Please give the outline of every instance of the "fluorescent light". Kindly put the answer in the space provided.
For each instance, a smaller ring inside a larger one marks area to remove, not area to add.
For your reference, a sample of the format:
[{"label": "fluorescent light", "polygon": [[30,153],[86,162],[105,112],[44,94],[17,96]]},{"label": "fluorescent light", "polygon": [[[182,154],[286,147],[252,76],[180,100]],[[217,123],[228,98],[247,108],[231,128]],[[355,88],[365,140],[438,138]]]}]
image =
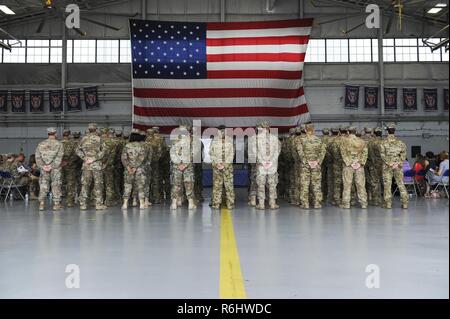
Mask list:
[{"label": "fluorescent light", "polygon": [[434,7],[435,8],[431,8],[428,12],[430,14],[435,14],[440,12],[441,10],[442,12],[442,8]]},{"label": "fluorescent light", "polygon": [[0,11],[1,11],[8,15],[15,15],[15,12],[10,9],[10,8],[5,5],[0,5]]},{"label": "fluorescent light", "polygon": [[442,8],[447,7],[447,4],[443,3],[439,3],[435,5],[435,7]]}]

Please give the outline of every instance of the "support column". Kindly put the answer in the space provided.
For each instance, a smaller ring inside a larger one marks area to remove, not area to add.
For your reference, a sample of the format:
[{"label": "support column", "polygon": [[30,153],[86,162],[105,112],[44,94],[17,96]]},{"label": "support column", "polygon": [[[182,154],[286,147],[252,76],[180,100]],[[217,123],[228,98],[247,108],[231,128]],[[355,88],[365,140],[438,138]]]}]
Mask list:
[{"label": "support column", "polygon": [[226,8],[226,0],[220,0],[220,20],[221,22],[225,22]]},{"label": "support column", "polygon": [[[385,85],[384,72],[384,68],[383,45],[383,38],[384,38],[383,34],[384,30],[383,25],[383,10],[381,6],[380,7],[380,27],[378,30],[378,62],[380,90],[379,94],[380,98],[380,117],[383,117],[385,114],[385,106],[384,89]],[[380,119],[379,123],[380,121],[381,126],[383,125],[383,121]]]},{"label": "support column", "polygon": [[[62,25],[62,51],[61,74],[61,88],[63,91],[63,98],[62,105],[61,120],[64,120],[65,118],[67,107],[66,98],[64,98],[65,90],[67,86],[67,29],[65,24],[65,20],[63,20]],[[63,124],[59,125],[60,132],[60,136],[62,136],[62,131],[65,125],[66,124]]]},{"label": "support column", "polygon": [[143,20],[146,20],[147,16],[147,0],[141,0],[141,16]]},{"label": "support column", "polygon": [[299,18],[302,19],[304,18],[304,0],[299,0]]}]

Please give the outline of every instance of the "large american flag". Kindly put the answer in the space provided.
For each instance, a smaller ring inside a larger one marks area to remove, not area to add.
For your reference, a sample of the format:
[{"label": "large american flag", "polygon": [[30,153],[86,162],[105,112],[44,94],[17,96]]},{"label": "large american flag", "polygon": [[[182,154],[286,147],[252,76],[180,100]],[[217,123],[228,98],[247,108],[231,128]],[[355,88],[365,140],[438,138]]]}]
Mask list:
[{"label": "large american flag", "polygon": [[216,127],[223,124],[229,127],[253,127],[260,121],[267,120],[272,127],[277,127],[282,131],[302,123],[309,122],[310,118],[304,94],[302,74],[313,19],[297,19],[280,21],[208,23],[130,20],[130,27],[132,58],[133,96],[133,127],[143,129],[158,125],[164,134],[181,124],[192,124],[192,120],[202,120],[202,127]]}]

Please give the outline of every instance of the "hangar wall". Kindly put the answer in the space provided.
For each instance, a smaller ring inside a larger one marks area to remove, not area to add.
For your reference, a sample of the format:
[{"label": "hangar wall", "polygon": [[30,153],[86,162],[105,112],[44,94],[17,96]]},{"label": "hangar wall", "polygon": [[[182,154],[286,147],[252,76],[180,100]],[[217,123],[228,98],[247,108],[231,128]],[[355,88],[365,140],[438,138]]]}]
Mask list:
[{"label": "hangar wall", "polygon": [[[28,154],[32,153],[36,145],[45,135],[45,126],[54,125],[83,131],[88,122],[96,121],[103,125],[118,128],[128,128],[131,123],[131,99],[130,64],[68,64],[68,87],[99,85],[99,98],[101,102],[101,110],[56,116],[47,114],[43,115],[0,115],[0,152],[17,152],[21,149]],[[305,90],[313,121],[317,123],[317,129],[323,127],[351,123],[360,127],[367,125],[372,126],[379,124],[380,119],[378,111],[367,111],[361,107],[356,111],[343,109],[344,84],[378,85],[378,63],[338,63],[334,64],[306,63],[305,68]],[[385,86],[418,87],[419,112],[406,114],[401,111],[386,113],[384,120],[394,120],[399,122],[399,134],[410,147],[414,145],[422,146],[422,153],[429,150],[437,152],[448,148],[448,113],[427,113],[423,111],[421,91],[422,87],[437,87],[439,91],[439,104],[442,111],[442,89],[449,86],[448,63],[428,62],[424,63],[385,63]],[[0,64],[0,89],[43,89],[59,87],[61,79],[61,67],[57,64]],[[147,5],[147,19],[190,21],[220,21],[220,0],[187,0],[183,2],[176,0],[148,0]],[[226,21],[281,19],[297,18],[300,14],[299,5],[302,1],[278,0],[273,13],[266,12],[266,1],[262,0],[240,1],[236,0],[226,0]],[[342,38],[341,29],[360,23],[363,17],[348,9],[316,8],[308,1],[303,1],[304,17],[314,17],[317,23],[348,15],[347,19],[313,28],[312,38]],[[100,15],[94,19],[122,27],[122,31],[116,32],[87,23],[83,27],[88,33],[88,38],[129,38],[126,17]],[[61,38],[61,26],[58,22],[49,23],[41,36],[35,33],[39,20],[31,22],[2,26],[19,38]],[[434,31],[428,26],[414,21],[406,20],[402,31],[395,30],[388,36],[413,37],[427,36]],[[115,13],[136,13],[141,11],[141,1],[136,0],[109,7],[100,8],[95,11]],[[353,37],[376,37],[376,31],[360,28],[350,35]],[[69,38],[78,38],[77,36],[69,33]]]}]

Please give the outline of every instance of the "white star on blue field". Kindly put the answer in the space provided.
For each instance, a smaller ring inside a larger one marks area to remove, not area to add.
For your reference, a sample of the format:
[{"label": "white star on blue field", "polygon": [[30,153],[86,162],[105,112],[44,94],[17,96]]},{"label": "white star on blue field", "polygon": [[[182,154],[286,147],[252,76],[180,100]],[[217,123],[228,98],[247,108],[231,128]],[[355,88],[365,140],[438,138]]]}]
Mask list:
[{"label": "white star on blue field", "polygon": [[131,42],[133,73],[133,78],[138,79],[158,78],[163,79],[205,79],[207,74],[206,69],[206,23],[168,22],[158,21],[130,20]]}]

